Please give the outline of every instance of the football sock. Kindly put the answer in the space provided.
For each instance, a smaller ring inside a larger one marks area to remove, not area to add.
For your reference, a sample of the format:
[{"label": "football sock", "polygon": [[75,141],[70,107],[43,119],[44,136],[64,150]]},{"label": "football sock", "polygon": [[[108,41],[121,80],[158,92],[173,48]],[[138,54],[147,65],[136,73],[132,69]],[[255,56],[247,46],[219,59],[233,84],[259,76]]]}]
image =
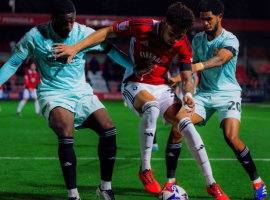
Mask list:
[{"label": "football sock", "polygon": [[175,174],[177,166],[179,156],[181,151],[182,143],[181,141],[180,143],[172,144],[173,143],[168,143],[166,149],[166,157],[167,175],[167,179],[170,179],[175,178]]},{"label": "football sock", "polygon": [[186,117],[181,120],[178,125],[178,129],[183,135],[184,136],[189,150],[195,159],[200,169],[206,180],[208,188],[211,184],[215,183],[215,181],[212,174],[212,170],[210,164],[204,145],[202,140],[199,134],[196,130],[190,119]]},{"label": "football sock", "polygon": [[[113,169],[115,161],[117,147],[116,146],[116,128],[114,127],[107,130],[100,134],[98,135],[100,136],[98,148],[98,155],[100,160],[101,180],[105,182],[111,182],[112,178]],[[102,187],[108,187],[108,184],[101,184],[101,188],[102,190],[103,188]]]},{"label": "football sock", "polygon": [[101,179],[100,189],[103,190],[111,190],[111,181],[102,181]]},{"label": "football sock", "polygon": [[20,113],[22,109],[26,102],[25,100],[21,100],[18,107],[17,112],[18,113]]},{"label": "football sock", "polygon": [[39,106],[38,101],[35,101],[35,113],[38,114],[39,114]]},{"label": "football sock", "polygon": [[153,144],[157,144],[156,133],[155,131],[155,133],[153,143]]},{"label": "football sock", "polygon": [[237,154],[235,154],[237,159],[238,159],[238,160],[242,165],[248,174],[249,174],[251,181],[253,181],[259,178],[259,176],[257,172],[256,167],[250,154],[250,152],[247,146],[246,146],[242,152]]},{"label": "football sock", "polygon": [[79,194],[77,188],[73,189],[68,190],[68,197],[75,197],[79,198]]},{"label": "football sock", "polygon": [[141,162],[141,172],[151,168],[150,162],[152,149],[153,141],[156,129],[156,122],[160,112],[159,107],[159,105],[157,101],[151,101],[146,103],[145,103],[142,108],[143,115],[142,116],[139,127],[140,139]]},{"label": "football sock", "polygon": [[58,138],[59,146],[58,153],[61,166],[63,174],[67,189],[69,190],[77,188],[76,181],[76,164],[77,166],[76,156],[73,147],[74,140],[73,137],[60,137]]}]

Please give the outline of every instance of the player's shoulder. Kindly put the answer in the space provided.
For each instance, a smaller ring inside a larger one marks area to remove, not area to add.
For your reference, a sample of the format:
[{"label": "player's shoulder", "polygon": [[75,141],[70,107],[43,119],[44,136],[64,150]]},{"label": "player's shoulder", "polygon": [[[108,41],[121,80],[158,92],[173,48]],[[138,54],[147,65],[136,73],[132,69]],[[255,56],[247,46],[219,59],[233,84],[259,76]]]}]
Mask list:
[{"label": "player's shoulder", "polygon": [[81,36],[83,37],[91,34],[96,31],[92,28],[88,27],[85,25],[80,24],[76,22],[75,22],[73,26],[74,31],[75,31],[77,36],[79,37]]},{"label": "player's shoulder", "polygon": [[50,27],[50,22],[45,22],[47,23],[43,23],[38,25],[30,30],[30,34],[35,37],[36,36],[40,36],[40,35],[44,37],[44,38],[48,38],[47,37],[48,34],[47,34]]},{"label": "player's shoulder", "polygon": [[193,40],[199,40],[203,38],[204,36],[205,38],[205,33],[206,35],[205,31],[203,31],[198,33],[194,36]]},{"label": "player's shoulder", "polygon": [[150,31],[157,32],[158,30],[157,26],[158,27],[159,22],[158,20],[148,19],[137,19],[133,20],[130,20],[129,22],[129,26],[133,29],[140,30],[142,32],[146,32]]},{"label": "player's shoulder", "polygon": [[236,36],[232,33],[224,29],[223,29],[222,33],[222,37],[225,39],[233,39],[238,40]]}]

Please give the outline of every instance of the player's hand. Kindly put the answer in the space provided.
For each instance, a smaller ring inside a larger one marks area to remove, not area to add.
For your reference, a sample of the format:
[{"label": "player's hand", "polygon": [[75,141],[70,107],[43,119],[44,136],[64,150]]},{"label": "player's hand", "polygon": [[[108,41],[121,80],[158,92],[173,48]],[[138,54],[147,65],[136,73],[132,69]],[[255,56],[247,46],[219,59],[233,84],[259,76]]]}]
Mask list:
[{"label": "player's hand", "polygon": [[192,74],[196,73],[197,71],[197,66],[195,64],[191,64],[192,68]]},{"label": "player's hand", "polygon": [[170,86],[174,86],[177,82],[175,78],[170,78],[169,81]]},{"label": "player's hand", "polygon": [[151,65],[143,69],[140,69],[137,67],[134,68],[133,71],[136,77],[141,81],[143,80],[143,76],[148,74],[154,69],[158,66],[155,65]]},{"label": "player's hand", "polygon": [[193,116],[195,109],[195,104],[193,100],[190,96],[184,96],[183,99],[183,103],[189,107],[190,108],[192,109],[186,111],[189,113],[191,113],[191,116]]},{"label": "player's hand", "polygon": [[58,54],[54,57],[57,58],[58,58],[62,56],[67,55],[68,57],[67,63],[70,64],[70,63],[73,58],[77,53],[74,47],[72,46],[59,43],[55,43],[53,48],[51,49],[54,50],[52,54]]}]

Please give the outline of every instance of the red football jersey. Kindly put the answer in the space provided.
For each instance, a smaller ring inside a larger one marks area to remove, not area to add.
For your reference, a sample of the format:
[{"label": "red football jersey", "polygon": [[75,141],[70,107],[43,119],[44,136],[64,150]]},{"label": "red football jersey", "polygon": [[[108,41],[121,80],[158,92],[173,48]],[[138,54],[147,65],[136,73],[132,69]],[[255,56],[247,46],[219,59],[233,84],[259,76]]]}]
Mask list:
[{"label": "red football jersey", "polygon": [[180,56],[179,57],[179,63],[191,63],[192,57],[192,52],[190,43],[185,34],[182,39],[172,46],[170,46],[161,38],[159,33],[161,24],[161,21],[157,20],[149,19],[140,19],[136,20],[130,20],[118,22],[114,23],[114,32],[118,37],[123,36],[131,36],[129,55],[137,65],[139,68],[143,68],[153,64],[158,66],[153,70],[149,74],[144,76],[142,81],[135,77],[135,76],[131,70],[126,70],[124,78],[124,82],[130,81],[135,82],[140,82],[153,85],[159,85],[167,83],[169,66],[176,55]]},{"label": "red football jersey", "polygon": [[37,71],[33,71],[29,69],[25,74],[24,78],[24,82],[27,89],[34,89],[36,88],[36,84],[39,84],[40,83],[40,79],[39,74]]},{"label": "red football jersey", "polygon": [[0,85],[0,90],[3,90],[3,87],[6,85],[4,84],[2,85]]}]

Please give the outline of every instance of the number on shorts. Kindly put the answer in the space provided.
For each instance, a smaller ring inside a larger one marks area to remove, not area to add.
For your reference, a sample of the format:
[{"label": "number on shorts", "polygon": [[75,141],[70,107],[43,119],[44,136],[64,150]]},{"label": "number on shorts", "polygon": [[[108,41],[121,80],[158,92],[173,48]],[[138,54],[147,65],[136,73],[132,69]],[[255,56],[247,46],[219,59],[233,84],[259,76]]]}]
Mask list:
[{"label": "number on shorts", "polygon": [[236,104],[236,108],[240,113],[241,111],[241,104],[238,102],[234,103],[236,102],[232,101],[228,102],[232,104],[228,107],[228,110],[235,110],[235,107],[234,107]]}]

